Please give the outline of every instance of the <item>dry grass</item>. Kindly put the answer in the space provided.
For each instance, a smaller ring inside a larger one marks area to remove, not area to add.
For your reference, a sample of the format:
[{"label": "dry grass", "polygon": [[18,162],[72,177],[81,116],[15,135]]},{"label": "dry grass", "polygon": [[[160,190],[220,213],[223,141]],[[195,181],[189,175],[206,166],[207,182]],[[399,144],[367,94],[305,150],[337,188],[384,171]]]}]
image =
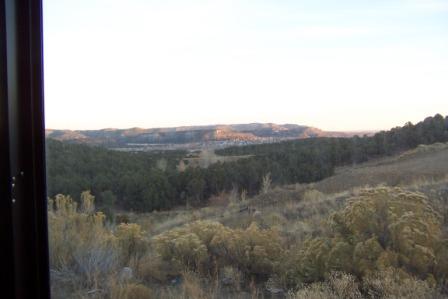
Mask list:
[{"label": "dry grass", "polygon": [[110,286],[110,299],[152,299],[156,298],[153,291],[148,287],[141,284],[136,283],[132,283],[122,284],[114,282]]},{"label": "dry grass", "polygon": [[320,191],[326,193],[332,193],[339,192],[366,185],[375,186],[384,183],[390,186],[406,186],[419,180],[424,181],[433,180],[437,181],[445,178],[448,173],[448,146],[425,146],[431,149],[423,151],[420,150],[407,152],[401,156],[390,157],[365,163],[354,167],[347,167],[339,169],[335,175],[315,184],[315,188]]}]

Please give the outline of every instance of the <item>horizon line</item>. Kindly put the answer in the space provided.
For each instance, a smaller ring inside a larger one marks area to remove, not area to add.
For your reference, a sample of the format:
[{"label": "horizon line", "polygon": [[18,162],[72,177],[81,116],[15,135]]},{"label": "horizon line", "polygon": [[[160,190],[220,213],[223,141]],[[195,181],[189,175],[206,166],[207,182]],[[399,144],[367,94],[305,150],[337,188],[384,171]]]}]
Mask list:
[{"label": "horizon line", "polygon": [[384,131],[384,129],[375,129],[343,130],[329,130],[323,129],[317,126],[297,124],[298,123],[286,123],[264,122],[249,122],[247,123],[220,123],[216,124],[194,125],[165,126],[145,127],[136,126],[130,127],[105,127],[97,129],[77,129],[59,128],[55,128],[45,127],[45,131],[49,130],[70,131],[95,131],[118,130],[131,130],[135,129],[148,130],[166,129],[187,128],[195,128],[193,127],[202,128],[216,126],[225,126],[248,125],[257,124],[264,125],[277,125],[281,126],[292,125],[304,127],[317,129],[322,131],[331,133],[334,132],[352,133],[363,132],[370,132],[368,133]]}]

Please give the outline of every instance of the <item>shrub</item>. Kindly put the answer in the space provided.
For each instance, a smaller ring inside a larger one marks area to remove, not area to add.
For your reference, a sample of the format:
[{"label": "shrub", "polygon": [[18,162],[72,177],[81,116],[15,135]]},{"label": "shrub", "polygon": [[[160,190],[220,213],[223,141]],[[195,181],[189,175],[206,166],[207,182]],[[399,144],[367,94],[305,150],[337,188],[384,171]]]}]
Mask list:
[{"label": "shrub", "polygon": [[198,276],[191,272],[184,272],[182,276],[183,280],[183,282],[181,286],[182,290],[182,298],[208,299],[214,297],[212,294],[213,290],[206,290],[202,284]]},{"label": "shrub", "polygon": [[391,268],[378,272],[372,273],[366,276],[363,281],[363,288],[367,298],[394,298],[417,299],[425,299],[442,298],[432,286],[430,282],[419,280],[401,270]]},{"label": "shrub", "polygon": [[[275,265],[280,260],[282,252],[282,243],[277,231],[269,229],[263,230],[258,227],[254,222],[245,230],[238,229],[232,231],[223,245],[226,249],[231,265],[232,264],[240,268],[245,273],[249,275],[268,275],[272,272]],[[226,258],[226,256],[222,256],[221,258]]]},{"label": "shrub", "polygon": [[144,233],[141,229],[140,225],[133,223],[120,223],[117,227],[115,231],[115,236],[119,247],[121,252],[121,260],[124,265],[129,265],[130,260],[134,260],[138,261],[143,255],[146,251],[148,244],[148,240],[145,238]]},{"label": "shrub", "polygon": [[154,239],[155,249],[164,260],[171,262],[177,266],[195,270],[200,268],[207,258],[207,249],[196,234],[190,232],[186,227],[174,229],[157,236]]},{"label": "shrub", "polygon": [[332,271],[342,271],[362,277],[371,273],[392,267],[401,269],[422,279],[429,277],[435,277],[442,284],[447,278],[446,255],[447,242],[442,239],[440,216],[433,209],[425,196],[419,193],[408,192],[398,188],[379,187],[372,189],[363,189],[354,197],[349,200],[345,208],[333,214],[328,221],[331,231],[325,236],[308,240],[301,245],[293,257],[295,261],[295,269],[289,272],[289,282],[293,281],[297,284],[318,281],[322,281],[326,274]]},{"label": "shrub", "polygon": [[324,283],[314,283],[300,290],[296,293],[290,297],[293,299],[358,299],[363,298],[354,277],[349,274],[344,273],[340,272],[332,272]]},{"label": "shrub", "polygon": [[323,283],[314,283],[310,285],[305,287],[306,288],[301,289],[294,294],[294,293],[289,294],[289,299],[339,299],[332,291],[327,284]]},{"label": "shrub", "polygon": [[354,245],[353,261],[359,274],[363,275],[370,271],[389,266],[396,266],[395,263],[388,265],[384,262],[392,262],[387,258],[383,258],[387,250],[393,252],[399,264],[408,271],[424,278],[431,273],[436,264],[436,248],[441,240],[441,228],[440,217],[429,204],[426,197],[421,194],[404,191],[399,188],[392,188],[382,187],[380,188],[362,190],[358,196],[351,199],[346,207],[341,211],[334,214],[331,220],[332,227],[337,237],[341,238]]},{"label": "shrub", "polygon": [[52,278],[54,283],[59,282],[68,284],[74,288],[94,288],[101,283],[106,275],[115,269],[117,257],[116,252],[116,240],[112,233],[104,227],[104,222],[105,216],[101,212],[95,213],[93,209],[94,197],[88,192],[82,193],[82,205],[78,212],[76,203],[68,196],[58,195],[53,199],[49,199],[48,204],[49,237],[50,257],[50,265],[52,272]]},{"label": "shrub", "polygon": [[282,250],[280,237],[276,231],[272,230],[261,230],[254,223],[245,230],[239,229],[232,230],[217,222],[209,221],[197,221],[183,227],[174,229],[155,237],[154,242],[156,250],[163,259],[167,260],[191,270],[201,270],[207,271],[214,268],[213,262],[222,267],[227,265],[237,267],[247,275],[266,275],[272,272],[274,265],[280,258]]},{"label": "shrub", "polygon": [[263,194],[267,194],[271,188],[272,178],[271,180],[271,175],[272,174],[268,173],[263,176],[261,184],[261,188],[260,193]]},{"label": "shrub", "polygon": [[[324,238],[313,238],[305,241],[297,252],[297,253],[293,250],[289,258],[291,260],[290,269],[285,273],[287,276],[286,281],[290,286],[294,286],[298,284],[307,283],[323,280],[326,273],[326,258],[331,248],[329,239]],[[282,270],[280,269],[280,274]]]},{"label": "shrub", "polygon": [[371,273],[365,277],[360,287],[353,275],[340,272],[331,272],[324,282],[313,283],[290,295],[290,299],[348,299],[369,298],[376,299],[382,298],[393,299],[397,298],[410,299],[426,299],[443,298],[442,295],[427,282],[417,279],[401,270],[392,269]]}]

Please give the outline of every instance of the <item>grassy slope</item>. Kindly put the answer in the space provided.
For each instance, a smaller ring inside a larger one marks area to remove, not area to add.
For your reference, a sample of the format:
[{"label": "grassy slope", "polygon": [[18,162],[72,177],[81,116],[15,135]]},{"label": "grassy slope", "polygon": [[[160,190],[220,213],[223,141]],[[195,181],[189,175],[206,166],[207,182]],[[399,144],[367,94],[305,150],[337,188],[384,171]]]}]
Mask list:
[{"label": "grassy slope", "polygon": [[448,144],[437,144],[426,146],[422,145],[415,149],[406,152],[400,155],[372,161],[352,167],[347,167],[338,169],[335,175],[315,184],[316,188],[321,191],[327,193],[339,192],[356,187],[367,185],[373,186],[380,184],[385,184],[393,186],[405,186],[416,182],[420,180],[438,180],[446,177],[448,173]]},{"label": "grassy slope", "polygon": [[213,205],[201,209],[191,210],[180,209],[173,211],[147,214],[137,216],[133,219],[138,222],[153,236],[178,226],[197,220],[211,220],[218,221],[231,228],[247,228],[252,222],[256,222],[261,228],[276,228],[286,241],[285,246],[291,247],[302,242],[311,236],[323,236],[328,228],[324,223],[330,214],[345,206],[346,200],[359,192],[360,188],[367,186],[375,186],[381,184],[393,186],[399,185],[408,190],[417,191],[425,193],[443,217],[445,234],[448,233],[448,144],[419,147],[418,149],[406,152],[401,155],[368,162],[356,166],[339,169],[335,176],[317,183],[302,185],[292,185],[272,188],[269,192],[241,201],[238,194],[225,194],[218,201],[223,200],[227,204]]},{"label": "grassy slope", "polygon": [[272,188],[268,193],[258,195],[243,202],[238,194],[224,194],[213,199],[209,207],[193,210],[179,209],[163,212],[157,212],[135,215],[131,215],[131,221],[141,224],[152,236],[175,227],[200,219],[215,220],[232,227],[247,227],[253,220],[263,227],[276,226],[287,235],[295,235],[295,238],[300,238],[309,233],[318,233],[321,221],[344,204],[346,200],[361,187],[378,185],[401,186],[412,190],[424,192],[434,199],[434,204],[440,206],[441,212],[447,214],[448,200],[448,144],[438,144],[429,146],[423,146],[396,156],[371,161],[351,167],[340,168],[335,175],[320,182],[302,185],[297,184]]},{"label": "grassy slope", "polygon": [[[169,211],[130,215],[130,221],[139,223],[150,237],[179,226],[200,219],[205,219],[218,221],[228,226],[245,228],[255,221],[262,228],[277,228],[284,239],[287,247],[291,247],[308,237],[324,235],[326,228],[323,224],[330,213],[344,206],[346,199],[357,193],[362,186],[379,184],[400,185],[407,189],[420,191],[427,194],[439,212],[443,214],[446,229],[448,225],[448,144],[422,147],[398,156],[381,159],[352,167],[340,168],[335,176],[314,184],[276,187],[265,193],[242,201],[239,194],[223,194],[219,197],[212,199],[210,206],[199,209],[180,209]],[[207,292],[215,286],[209,281],[203,282],[193,276],[190,282],[188,272],[184,283],[178,287],[168,287],[169,283],[161,284],[152,281],[147,286],[154,290],[155,298],[212,298]],[[264,286],[260,285],[256,291],[261,290],[259,296],[244,290],[228,295],[222,293],[218,298],[251,298],[272,297],[264,291]],[[152,269],[153,252],[148,252],[148,260],[142,262],[140,271],[136,266],[132,266],[138,274],[136,281],[142,277],[145,269],[153,275],[159,270]],[[69,297],[58,284],[54,284],[54,298],[75,298],[76,293]],[[115,284],[111,284],[120,290],[127,285]],[[84,295],[87,291],[82,285],[78,291]],[[127,298],[121,293],[113,298]],[[81,298],[92,298],[95,296],[77,296]],[[294,298],[317,298],[312,296]],[[128,298],[149,298],[136,296]],[[205,283],[208,288],[201,289]],[[180,296],[183,292],[189,295]]]}]

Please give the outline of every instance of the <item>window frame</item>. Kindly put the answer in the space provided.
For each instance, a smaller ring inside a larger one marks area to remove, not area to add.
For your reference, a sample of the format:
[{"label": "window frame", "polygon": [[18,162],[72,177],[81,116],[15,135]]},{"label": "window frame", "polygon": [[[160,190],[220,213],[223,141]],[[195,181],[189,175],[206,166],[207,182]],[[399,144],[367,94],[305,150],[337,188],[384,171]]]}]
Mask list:
[{"label": "window frame", "polygon": [[50,298],[50,287],[46,187],[43,76],[43,55],[42,0],[0,0],[0,172],[0,241],[2,245],[0,274],[5,287],[2,291],[3,298]]}]

